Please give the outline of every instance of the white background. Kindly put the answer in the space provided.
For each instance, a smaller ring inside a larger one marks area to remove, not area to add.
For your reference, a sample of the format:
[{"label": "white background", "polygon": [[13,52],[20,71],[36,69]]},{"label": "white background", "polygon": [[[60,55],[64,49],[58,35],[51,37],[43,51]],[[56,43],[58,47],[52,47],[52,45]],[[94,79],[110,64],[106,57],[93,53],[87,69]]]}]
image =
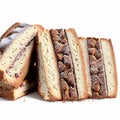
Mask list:
[{"label": "white background", "polygon": [[[112,40],[116,58],[118,77],[119,79],[120,71],[120,32],[120,19],[119,0],[58,0],[19,0],[0,0],[0,35],[4,33],[5,30],[9,27],[15,22],[23,22],[33,24],[37,23],[42,25],[46,28],[50,29],[51,28],[67,28],[71,27],[75,28],[78,35],[81,36],[89,36],[102,37],[111,38]],[[87,120],[85,119],[99,120],[106,119],[111,120],[115,119],[116,120],[120,119],[120,91],[118,88],[118,94],[117,98],[113,99],[93,100],[88,100],[77,102],[46,102],[41,99],[36,92],[26,96],[16,101],[10,101],[0,98],[0,120],[4,119],[5,120],[11,119],[13,120],[22,119],[26,120],[31,119],[53,119],[51,120],[58,119],[68,119],[66,120],[75,119],[82,119]]]}]

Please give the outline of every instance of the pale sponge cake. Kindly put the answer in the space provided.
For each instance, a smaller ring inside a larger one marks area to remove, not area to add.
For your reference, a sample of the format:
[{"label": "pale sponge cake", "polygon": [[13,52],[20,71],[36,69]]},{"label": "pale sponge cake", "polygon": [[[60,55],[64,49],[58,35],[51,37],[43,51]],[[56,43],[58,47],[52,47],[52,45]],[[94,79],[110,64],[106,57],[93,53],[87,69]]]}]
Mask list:
[{"label": "pale sponge cake", "polygon": [[105,67],[106,71],[107,83],[108,94],[107,96],[111,98],[112,97],[116,97],[117,95],[117,88],[118,90],[117,86],[118,87],[117,83],[118,85],[117,80],[117,72],[115,58],[114,52],[111,40],[109,39],[101,38],[101,43],[103,52],[104,60]]},{"label": "pale sponge cake", "polygon": [[0,63],[0,82],[4,84],[4,85],[8,85],[16,88],[20,86],[22,83],[28,71],[29,66],[30,62],[30,58],[33,50],[34,42],[34,38],[36,35],[38,31],[43,29],[41,26],[37,25],[31,25],[20,23],[16,23],[6,31],[3,35],[0,40],[0,50],[1,54]]},{"label": "pale sponge cake", "polygon": [[22,23],[16,23],[13,25],[1,36],[0,41],[0,96],[6,98],[6,99],[15,100],[31,92],[36,90],[37,83],[36,78],[36,71],[35,58],[35,54],[34,45],[35,37],[38,31],[42,31],[43,29],[43,27],[39,25],[35,25],[33,26],[28,24]]},{"label": "pale sponge cake", "polygon": [[66,34],[68,41],[71,53],[74,67],[76,80],[78,94],[78,98],[79,100],[84,99],[86,99],[88,96],[88,92],[86,80],[86,71],[83,55],[82,50],[80,44],[79,46],[79,41],[76,33],[74,29],[71,28],[64,31],[66,31]]},{"label": "pale sponge cake", "polygon": [[92,97],[91,84],[91,80],[89,68],[89,60],[87,48],[87,41],[85,37],[79,37],[80,47],[81,45],[82,50],[85,63],[86,73],[86,80],[88,92],[88,97]]},{"label": "pale sponge cake", "polygon": [[37,41],[36,45],[37,49],[37,67],[38,77],[37,75],[38,79],[38,92],[43,99],[46,100],[53,101],[62,100],[61,94],[59,73],[58,71],[56,59],[52,43],[50,36],[50,34],[48,30],[43,31],[45,32],[39,32],[37,37]]}]

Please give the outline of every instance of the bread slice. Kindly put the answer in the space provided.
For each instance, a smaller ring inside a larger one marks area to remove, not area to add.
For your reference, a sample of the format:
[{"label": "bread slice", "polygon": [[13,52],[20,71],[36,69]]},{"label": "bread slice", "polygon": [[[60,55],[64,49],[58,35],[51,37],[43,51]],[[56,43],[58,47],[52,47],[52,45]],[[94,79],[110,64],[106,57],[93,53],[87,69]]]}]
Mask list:
[{"label": "bread slice", "polygon": [[79,42],[82,49],[84,59],[85,63],[86,73],[86,79],[88,91],[88,97],[92,98],[90,97],[92,97],[91,84],[91,80],[89,66],[89,60],[87,46],[87,41],[85,37],[79,37]]},{"label": "bread slice", "polygon": [[38,76],[37,74],[38,78],[38,92],[40,95],[44,100],[53,101],[62,100],[61,94],[60,83],[59,73],[58,71],[56,59],[52,43],[50,36],[50,34],[48,30],[43,31],[45,32],[39,32],[37,37],[37,41],[36,45],[37,49],[37,66]]},{"label": "bread slice", "polygon": [[116,82],[118,81],[117,78],[117,74],[116,65],[114,52],[111,40],[109,39],[101,38],[102,49],[103,51],[104,61],[106,73],[107,81],[108,96],[109,98],[113,98],[117,96],[118,83]]},{"label": "bread slice", "polygon": [[[112,97],[116,97],[117,93],[117,73],[116,69],[114,53],[112,45],[111,40],[106,39],[102,38],[101,39],[93,38],[88,37],[90,38],[79,37],[79,42],[82,47],[83,53],[84,53],[85,65],[87,72],[87,80],[89,95],[89,97],[96,98],[103,98]],[[91,67],[94,62],[94,66],[91,70]]]},{"label": "bread slice", "polygon": [[88,93],[86,79],[86,71],[83,55],[82,50],[80,45],[79,42],[77,35],[74,29],[71,28],[64,31],[66,31],[66,34],[68,41],[71,53],[74,67],[76,80],[77,85],[78,97],[79,100],[86,99],[88,97]]},{"label": "bread slice", "polygon": [[0,82],[4,84],[4,85],[8,87],[8,86],[18,88],[22,83],[25,77],[28,72],[28,70],[30,62],[30,58],[33,50],[34,42],[34,38],[39,30],[43,30],[43,28],[41,26],[37,25],[31,25],[20,23],[16,23],[6,31],[3,35],[0,40],[0,51],[1,53],[0,58]]}]

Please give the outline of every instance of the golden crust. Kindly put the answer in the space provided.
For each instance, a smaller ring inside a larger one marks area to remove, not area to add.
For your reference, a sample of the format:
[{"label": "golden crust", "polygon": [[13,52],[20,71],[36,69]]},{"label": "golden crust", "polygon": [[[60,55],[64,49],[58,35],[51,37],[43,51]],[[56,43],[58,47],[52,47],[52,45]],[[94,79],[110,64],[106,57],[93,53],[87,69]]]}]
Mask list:
[{"label": "golden crust", "polygon": [[[17,99],[22,97],[23,96],[35,91],[36,89],[36,85],[34,81],[30,82],[32,83],[28,83],[26,84],[30,84],[30,85],[26,91],[21,91],[19,95],[17,95],[16,96],[15,91],[19,91],[19,88],[15,88],[11,89],[4,88],[0,86],[0,96],[6,99],[11,100],[17,100]],[[26,81],[27,83],[27,80],[22,81],[25,82]]]},{"label": "golden crust", "polygon": [[[29,66],[29,62],[30,62],[29,58],[30,54],[26,59],[26,64],[25,62],[21,70],[22,71],[24,71],[24,73],[22,73],[22,76],[21,74],[19,78],[15,78],[18,80],[8,80],[10,79],[5,77],[7,76],[3,73],[7,73],[6,72],[3,68],[1,69],[0,70],[0,81],[1,81],[11,86],[15,86],[13,87],[18,88],[21,83],[22,83],[24,77],[28,71],[27,65],[28,66]],[[11,31],[18,26],[19,26],[20,23],[16,22],[18,23],[13,24],[2,36],[0,39],[0,40],[8,36]],[[35,32],[38,31],[36,32],[41,31],[44,29],[41,25],[36,25],[38,24],[32,26],[36,27],[35,28]],[[32,55],[33,47],[32,45],[30,49],[32,49],[29,51],[31,51],[30,55],[31,53]]]},{"label": "golden crust", "polygon": [[38,28],[38,32],[40,32],[44,31],[44,27],[38,24],[33,25]]}]

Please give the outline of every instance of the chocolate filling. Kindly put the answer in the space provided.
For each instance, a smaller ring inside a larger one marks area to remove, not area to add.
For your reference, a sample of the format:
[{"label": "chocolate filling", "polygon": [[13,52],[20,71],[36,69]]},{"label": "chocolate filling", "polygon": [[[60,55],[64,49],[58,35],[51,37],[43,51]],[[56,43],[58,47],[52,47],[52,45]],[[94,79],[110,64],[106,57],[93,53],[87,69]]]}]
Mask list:
[{"label": "chocolate filling", "polygon": [[101,44],[99,39],[95,38],[87,38],[88,55],[89,57],[89,66],[91,78],[91,83],[92,97],[95,98],[106,98],[107,96],[107,81],[105,69],[103,58]]},{"label": "chocolate filling", "polygon": [[77,93],[76,82],[74,73],[74,69],[72,61],[72,58],[68,43],[67,39],[65,35],[65,31],[64,33],[63,29],[58,29],[52,30],[51,28],[50,32],[52,41],[53,41],[53,44],[57,60],[58,68],[60,76],[61,88],[62,92],[63,100],[77,100],[78,96]]}]

